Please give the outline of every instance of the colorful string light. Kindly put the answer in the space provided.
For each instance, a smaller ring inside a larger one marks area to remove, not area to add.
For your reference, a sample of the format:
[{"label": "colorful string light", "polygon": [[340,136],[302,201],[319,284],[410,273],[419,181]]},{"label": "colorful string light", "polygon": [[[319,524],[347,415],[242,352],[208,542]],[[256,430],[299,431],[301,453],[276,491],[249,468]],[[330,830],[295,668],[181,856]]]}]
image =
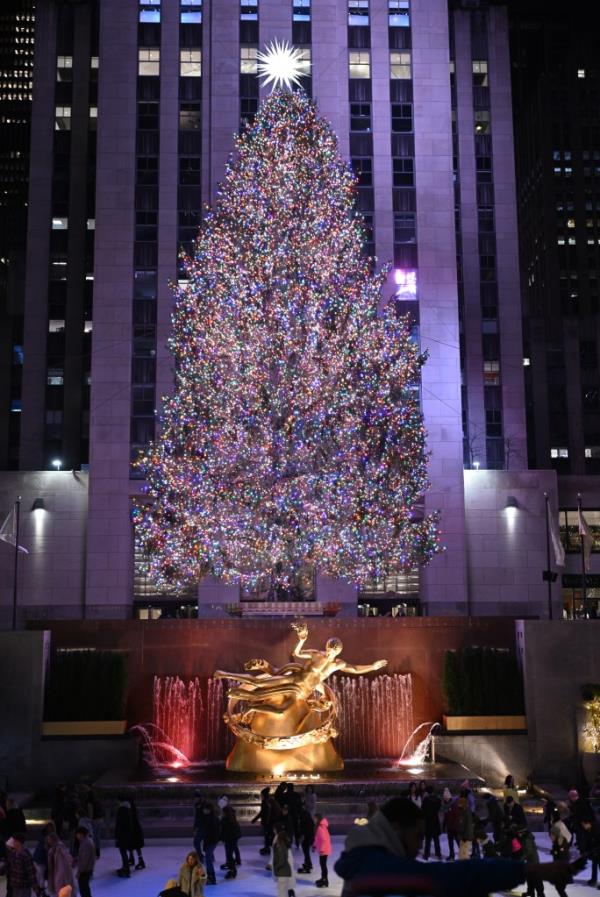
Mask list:
[{"label": "colorful string light", "polygon": [[393,304],[377,312],[386,271],[373,275],[371,261],[363,256],[364,232],[354,208],[355,178],[339,153],[335,134],[304,93],[275,90],[264,102],[252,127],[239,136],[215,205],[202,225],[193,256],[186,259],[188,282],[177,290],[170,347],[175,359],[175,392],[165,400],[161,434],[142,459],[151,503],[136,524],[136,537],[147,556],[152,578],[163,588],[183,587],[209,573],[251,587],[265,576],[285,587],[307,563],[325,574],[359,583],[426,563],[440,547],[436,515],[417,517],[417,506],[427,486],[425,435],[416,386],[424,359],[411,339],[408,320],[399,317]]}]

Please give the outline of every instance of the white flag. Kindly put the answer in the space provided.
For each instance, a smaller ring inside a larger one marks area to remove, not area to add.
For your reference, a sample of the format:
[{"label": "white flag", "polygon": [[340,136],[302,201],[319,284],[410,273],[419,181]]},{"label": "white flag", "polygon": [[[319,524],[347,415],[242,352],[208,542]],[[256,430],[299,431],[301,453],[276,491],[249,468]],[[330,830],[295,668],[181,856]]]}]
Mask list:
[{"label": "white flag", "polygon": [[[0,528],[0,540],[1,540],[9,544],[14,548],[16,544],[16,514],[15,507],[14,504],[11,510],[2,524]],[[19,544],[18,549],[20,552],[28,554],[28,550]]]},{"label": "white flag", "polygon": [[565,566],[565,551],[561,539],[556,515],[552,511],[549,504],[548,507],[549,529],[554,552],[556,566],[563,567]]},{"label": "white flag", "polygon": [[589,572],[593,539],[586,521],[580,506],[578,509],[578,522],[579,534],[582,539],[583,547],[584,567],[585,573]]}]

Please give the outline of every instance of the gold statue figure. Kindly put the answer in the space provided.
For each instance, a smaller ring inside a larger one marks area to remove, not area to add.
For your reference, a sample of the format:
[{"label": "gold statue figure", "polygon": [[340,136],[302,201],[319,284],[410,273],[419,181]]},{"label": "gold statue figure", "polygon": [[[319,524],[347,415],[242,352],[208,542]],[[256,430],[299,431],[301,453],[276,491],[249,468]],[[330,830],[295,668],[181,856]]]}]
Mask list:
[{"label": "gold statue figure", "polygon": [[228,707],[224,720],[237,737],[237,741],[227,760],[227,769],[248,772],[273,772],[280,774],[295,771],[329,771],[343,769],[343,762],[330,740],[338,735],[335,725],[338,710],[336,696],[325,680],[336,672],[358,675],[383,668],[388,664],[384,659],[368,665],[351,665],[340,657],[343,647],[340,638],[329,638],[323,651],[303,648],[309,635],[306,623],[296,622],[291,625],[298,638],[292,653],[292,661],[277,669],[264,659],[252,659],[244,665],[244,673],[215,672],[215,678],[234,680],[236,684],[228,690]]}]

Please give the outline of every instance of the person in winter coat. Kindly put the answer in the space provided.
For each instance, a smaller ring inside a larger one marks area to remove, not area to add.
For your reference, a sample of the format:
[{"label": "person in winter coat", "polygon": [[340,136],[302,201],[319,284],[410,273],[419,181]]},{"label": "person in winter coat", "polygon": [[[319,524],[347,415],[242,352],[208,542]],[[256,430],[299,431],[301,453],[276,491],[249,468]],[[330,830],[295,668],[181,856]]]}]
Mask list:
[{"label": "person in winter coat", "polygon": [[592,865],[591,876],[588,882],[589,885],[597,885],[598,881],[598,868],[600,861],[600,827],[595,819],[583,819],[581,822],[581,834],[580,838],[581,852],[588,855]]},{"label": "person in winter coat", "polygon": [[47,839],[48,835],[55,832],[54,822],[48,822],[42,829],[33,852],[33,860],[36,871],[38,885],[41,891],[44,892],[47,877],[48,865],[48,852]]},{"label": "person in winter coat", "polygon": [[6,862],[7,892],[13,897],[30,897],[32,890],[38,891],[35,869],[31,855],[25,846],[25,834],[18,832],[6,840]]},{"label": "person in winter coat", "polygon": [[328,827],[328,820],[318,813],[315,816],[316,829],[315,827],[314,848],[319,856],[319,860],[321,871],[321,878],[315,883],[317,887],[328,887],[328,872],[327,861],[332,851],[331,840]]},{"label": "person in winter coat", "polygon": [[315,831],[315,822],[307,806],[303,805],[300,812],[299,827],[301,841],[301,845],[304,857],[303,865],[298,869],[298,873],[310,873],[312,870],[311,847],[314,841]]},{"label": "person in winter coat", "polygon": [[142,870],[147,868],[143,857],[142,850],[145,844],[143,830],[139,818],[137,808],[133,799],[130,797],[130,803],[132,818],[132,841],[129,850],[128,860],[130,866],[134,866],[134,862],[133,851],[135,851],[137,858],[137,862],[135,865],[135,870]]},{"label": "person in winter coat", "polygon": [[515,803],[519,804],[520,800],[517,788],[515,784],[514,777],[511,775],[507,775],[505,779],[503,790],[503,797],[505,801],[507,797],[511,796],[515,802]]},{"label": "person in winter coat", "polygon": [[443,829],[446,833],[448,845],[448,853],[447,860],[455,860],[455,854],[454,845],[456,844],[457,852],[459,847],[458,832],[459,809],[449,789],[445,787],[442,797],[442,806],[443,820],[442,825]]},{"label": "person in winter coat", "polygon": [[180,869],[177,883],[182,892],[189,897],[204,897],[204,885],[207,880],[207,875],[206,870],[200,861],[196,852],[190,851]]},{"label": "person in winter coat", "polygon": [[504,813],[504,822],[505,830],[514,827],[519,830],[523,830],[527,828],[527,824],[524,811],[520,805],[514,801],[513,797],[509,795],[505,798],[503,811]]},{"label": "person in winter coat", "polygon": [[289,783],[287,787],[286,796],[286,801],[292,821],[294,832],[294,839],[297,849],[300,845],[300,831],[299,826],[300,814],[302,806],[302,799],[299,793],[295,791],[293,783]]},{"label": "person in winter coat", "polygon": [[281,808],[281,813],[277,825],[286,831],[290,844],[294,843],[295,834],[294,825],[294,821],[290,811],[289,805],[286,802]]},{"label": "person in winter coat", "polygon": [[440,817],[441,805],[441,801],[431,785],[427,785],[423,799],[421,808],[423,813],[425,824],[425,842],[423,856],[424,860],[428,861],[431,851],[432,840],[434,846],[436,858],[441,861],[440,835],[441,831]]},{"label": "person in winter coat", "polygon": [[575,836],[575,842],[580,851],[582,850],[581,844],[582,842],[582,820],[595,820],[595,814],[590,803],[586,798],[582,797],[576,789],[571,789],[568,794],[568,807],[570,815],[566,823]]},{"label": "person in winter coat", "polygon": [[274,826],[280,815],[280,811],[279,807],[270,794],[270,790],[268,786],[260,790],[261,799],[260,808],[258,812],[251,821],[251,825],[260,820],[260,824],[263,832],[263,846],[259,851],[261,855],[268,855],[271,849],[271,845],[273,838]]},{"label": "person in winter coat", "polygon": [[470,812],[475,815],[476,809],[476,803],[475,796],[471,788],[468,780],[464,780],[461,784],[460,789],[460,796],[466,798]]},{"label": "person in winter coat", "polygon": [[474,833],[474,825],[473,814],[469,808],[467,798],[465,797],[460,797],[457,802],[458,811],[457,832],[457,838],[459,843],[458,860],[469,860],[471,852]]},{"label": "person in winter coat", "polygon": [[[539,855],[533,834],[526,829],[517,833],[522,846],[522,858],[528,864],[539,864]],[[544,886],[542,880],[527,876],[526,881],[526,890],[521,897],[544,897]]]},{"label": "person in winter coat", "polygon": [[486,805],[488,816],[486,823],[491,825],[493,834],[494,841],[499,842],[502,838],[504,823],[504,815],[503,810],[499,803],[498,799],[491,793],[485,793],[483,796]]},{"label": "person in winter coat", "polygon": [[67,886],[74,887],[74,878],[72,864],[72,857],[65,844],[61,841],[55,833],[51,833],[47,836],[48,856],[48,892],[55,897],[63,887]]},{"label": "person in winter coat", "polygon": [[223,813],[220,828],[220,837],[224,844],[225,849],[227,873],[225,879],[234,879],[237,875],[237,868],[236,855],[239,859],[239,853],[238,842],[241,836],[241,829],[236,816],[235,810],[231,805],[227,804],[223,809]]},{"label": "person in winter coat", "polygon": [[78,842],[77,861],[77,877],[79,888],[80,897],[91,897],[90,883],[93,873],[96,860],[96,848],[92,836],[92,832],[82,825],[76,831],[75,836]]},{"label": "person in winter coat", "polygon": [[316,809],[316,805],[317,799],[315,790],[313,785],[307,785],[304,790],[304,796],[303,798],[306,808],[314,820]]},{"label": "person in winter coat", "polygon": [[295,887],[294,862],[291,850],[291,844],[284,829],[279,828],[275,836],[272,847],[271,858],[271,867],[273,875],[277,883],[278,892],[278,897],[295,897]]},{"label": "person in winter coat", "polygon": [[118,797],[119,802],[115,819],[115,844],[120,853],[121,861],[121,867],[116,873],[121,877],[130,877],[129,853],[132,848],[134,838],[133,829],[133,816],[131,804],[126,794],[122,793]]},{"label": "person in winter coat", "polygon": [[207,884],[214,885],[216,881],[214,865],[214,852],[219,839],[219,825],[214,806],[208,801],[204,801],[202,808],[203,820],[203,839],[202,846],[204,854],[207,874]]}]

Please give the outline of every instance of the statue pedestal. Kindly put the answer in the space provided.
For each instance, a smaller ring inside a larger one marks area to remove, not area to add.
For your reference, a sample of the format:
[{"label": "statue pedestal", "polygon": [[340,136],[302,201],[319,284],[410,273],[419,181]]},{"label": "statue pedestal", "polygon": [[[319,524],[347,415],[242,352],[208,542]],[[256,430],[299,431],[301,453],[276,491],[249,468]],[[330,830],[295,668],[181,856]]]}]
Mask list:
[{"label": "statue pedestal", "polygon": [[285,750],[274,750],[266,749],[239,739],[226,760],[226,768],[231,771],[244,772],[267,773],[281,775],[293,772],[328,772],[341,770],[344,766],[342,759],[335,749],[331,741]]}]

